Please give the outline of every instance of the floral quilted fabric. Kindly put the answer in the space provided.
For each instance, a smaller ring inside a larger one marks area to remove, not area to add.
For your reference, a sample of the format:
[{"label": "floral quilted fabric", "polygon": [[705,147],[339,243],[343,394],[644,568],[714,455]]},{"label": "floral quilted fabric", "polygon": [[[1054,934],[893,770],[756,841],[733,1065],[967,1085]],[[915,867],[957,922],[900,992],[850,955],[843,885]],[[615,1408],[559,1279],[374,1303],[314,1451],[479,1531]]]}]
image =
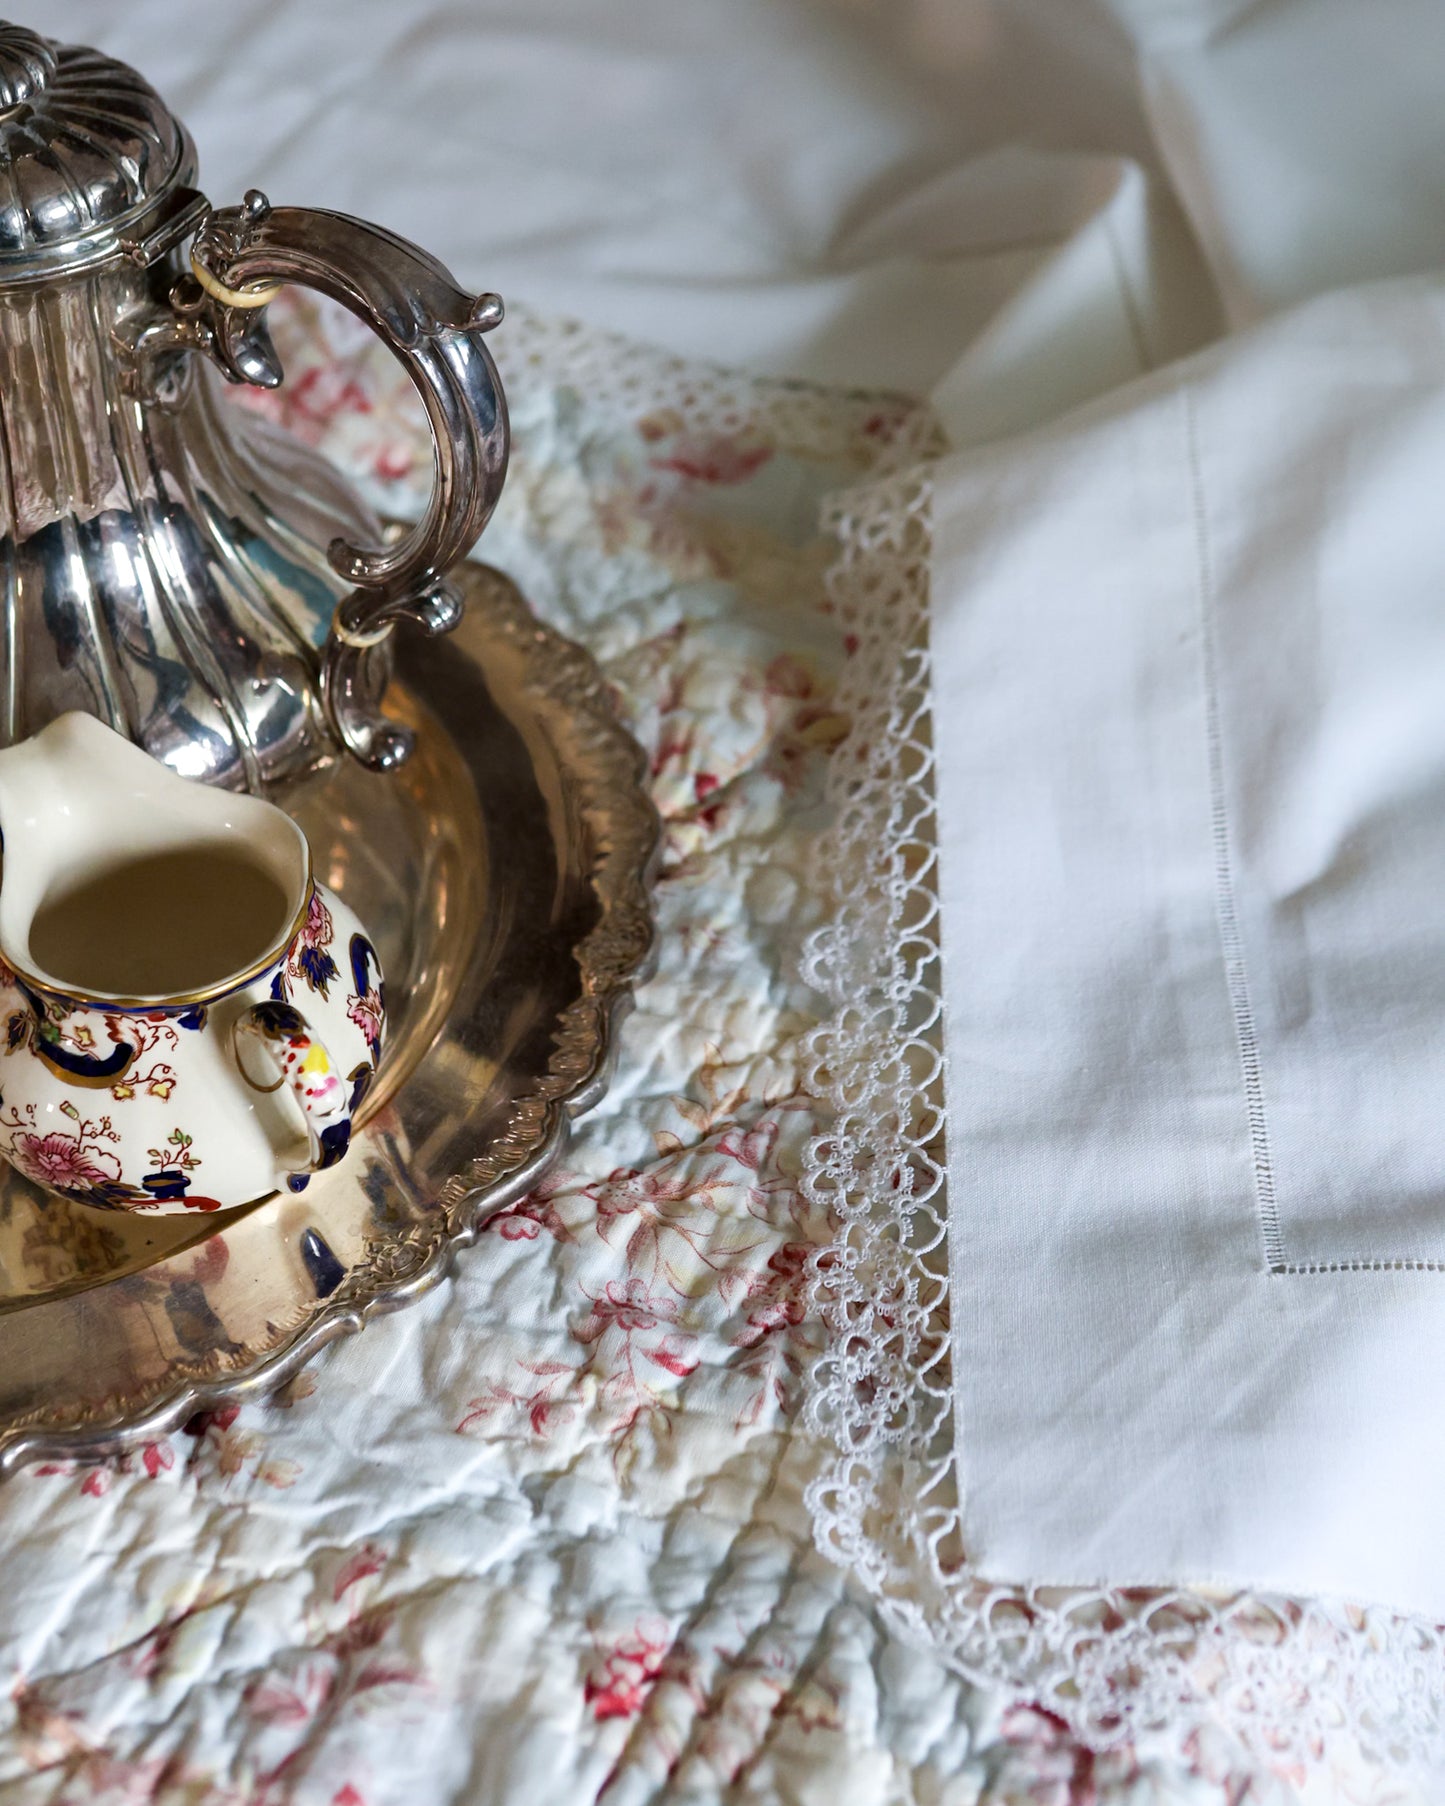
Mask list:
[{"label": "floral quilted fabric", "polygon": [[[1297,1796],[1396,1799],[1378,1774],[1261,1769],[1226,1734],[1095,1757],[1039,1706],[974,1687],[885,1630],[862,1589],[816,1552],[802,1495],[823,1454],[796,1422],[821,1333],[808,1305],[809,1261],[829,1244],[830,1224],[799,1186],[803,1150],[819,1119],[800,1077],[814,1003],[797,976],[802,940],[824,912],[812,853],[824,822],[821,774],[850,725],[833,704],[833,681],[851,649],[828,615],[821,499],[927,440],[928,421],[902,401],[751,382],[523,318],[494,340],[512,402],[516,450],[504,500],[484,545],[548,621],[592,647],[644,749],[664,827],[658,972],[639,994],[612,1087],[542,1186],[496,1217],[441,1290],[331,1351],[273,1401],[208,1414],[135,1456],[88,1468],[34,1467],[0,1488],[0,1642],[10,1685],[0,1757],[0,1801],[105,1806],[338,1806],[683,1801],[874,1803],[1283,1801]],[[330,451],[391,511],[416,510],[431,478],[422,417],[393,364],[344,316],[298,301],[276,323],[290,378],[278,396],[243,398]]]}]

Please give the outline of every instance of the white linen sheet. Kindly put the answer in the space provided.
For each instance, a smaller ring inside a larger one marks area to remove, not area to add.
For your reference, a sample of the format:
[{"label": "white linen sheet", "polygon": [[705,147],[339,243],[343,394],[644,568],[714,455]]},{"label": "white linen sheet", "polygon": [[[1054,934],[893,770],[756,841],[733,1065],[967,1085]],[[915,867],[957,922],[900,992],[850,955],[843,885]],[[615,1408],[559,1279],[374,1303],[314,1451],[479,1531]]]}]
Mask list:
[{"label": "white linen sheet", "polygon": [[[1125,304],[1114,260],[1124,258],[1131,306],[1150,311],[1154,290],[1133,182],[1151,144],[1123,36],[1086,3],[1057,8],[871,9],[788,0],[486,1],[450,7],[423,0],[254,0],[203,8],[168,0],[47,0],[38,23],[56,37],[94,43],[141,68],[190,126],[199,147],[202,187],[220,204],[257,185],[275,200],[358,212],[417,239],[448,262],[462,281],[695,357],[842,384],[926,389],[1061,245],[1112,209],[1120,215],[1072,265],[1062,298],[1071,317],[1083,282],[1102,285],[1086,345],[1105,383],[1137,369],[1133,345],[1115,343]],[[1171,242],[1185,272],[1184,312],[1210,285],[1177,220]],[[1190,332],[1162,320],[1151,328],[1166,352]]]},{"label": "white linen sheet", "polygon": [[934,477],[934,670],[952,1197],[953,1331],[965,1536],[982,1573],[1072,1584],[1198,1583],[1375,1600],[1437,1618],[1445,1613],[1441,1348],[1445,1343],[1445,939],[1445,544],[1434,499],[1445,456],[1445,287],[1423,280],[1323,298],[1019,441],[945,461]]}]

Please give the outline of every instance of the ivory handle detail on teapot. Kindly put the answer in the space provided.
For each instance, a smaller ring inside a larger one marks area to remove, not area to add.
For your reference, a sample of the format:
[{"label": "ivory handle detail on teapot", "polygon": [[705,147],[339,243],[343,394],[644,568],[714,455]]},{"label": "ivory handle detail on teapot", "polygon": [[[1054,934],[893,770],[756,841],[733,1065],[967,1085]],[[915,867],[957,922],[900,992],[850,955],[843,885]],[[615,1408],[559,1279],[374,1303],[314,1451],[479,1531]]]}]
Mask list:
[{"label": "ivory handle detail on teapot", "polygon": [[[348,1089],[339,1068],[300,1010],[290,1003],[268,1000],[252,1004],[236,1019],[231,1034],[236,1065],[246,1083],[256,1091],[271,1092],[287,1084],[306,1118],[311,1157],[305,1171],[314,1172],[338,1163],[346,1153],[352,1127]],[[258,1048],[275,1076],[270,1080],[259,1079],[247,1062],[246,1047]]]},{"label": "ivory handle detail on teapot", "polygon": [[434,443],[434,487],[423,519],[392,546],[369,550],[337,538],[327,550],[333,569],[357,587],[338,604],[322,663],[322,695],[333,728],[346,746],[369,767],[386,770],[404,758],[411,742],[405,731],[378,714],[362,668],[366,649],[384,639],[398,621],[413,621],[432,633],[448,631],[459,619],[460,604],[445,575],[470,549],[492,513],[502,487],[508,455],[508,422],[501,382],[482,337],[504,317],[498,296],[465,294],[436,259],[386,229],[325,210],[272,206],[254,189],[240,206],[210,212],[193,241],[190,263],[199,287],[197,302],[211,329],[209,350],[230,379],[272,388],[281,381],[281,368],[264,322],[265,306],[282,284],[301,283],[339,302],[372,327],[407,370],[426,408]]}]

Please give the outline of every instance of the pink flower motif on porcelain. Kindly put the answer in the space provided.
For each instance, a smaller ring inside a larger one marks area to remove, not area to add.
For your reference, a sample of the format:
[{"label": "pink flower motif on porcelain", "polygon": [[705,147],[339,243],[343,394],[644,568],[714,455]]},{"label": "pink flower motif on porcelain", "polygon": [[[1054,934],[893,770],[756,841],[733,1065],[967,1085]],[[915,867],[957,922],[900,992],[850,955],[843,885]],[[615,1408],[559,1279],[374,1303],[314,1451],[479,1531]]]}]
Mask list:
[{"label": "pink flower motif on porcelain", "polygon": [[306,985],[309,990],[325,998],[329,995],[329,985],[340,975],[335,960],[328,950],[334,939],[333,917],[319,890],[313,892],[304,923],[288,950],[285,967],[288,979]]},{"label": "pink flower motif on porcelain", "polygon": [[113,1154],[83,1140],[80,1136],[53,1131],[43,1135],[31,1130],[18,1130],[7,1151],[8,1156],[23,1173],[37,1183],[71,1194],[84,1193],[117,1181],[120,1175],[119,1162]]}]

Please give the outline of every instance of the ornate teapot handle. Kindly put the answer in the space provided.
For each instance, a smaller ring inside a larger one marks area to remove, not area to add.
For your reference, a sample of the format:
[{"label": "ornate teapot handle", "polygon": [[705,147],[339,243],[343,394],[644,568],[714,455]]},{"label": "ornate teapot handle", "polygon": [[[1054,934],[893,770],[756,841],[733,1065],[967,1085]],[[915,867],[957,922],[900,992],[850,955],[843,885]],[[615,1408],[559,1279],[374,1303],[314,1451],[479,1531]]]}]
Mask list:
[{"label": "ornate teapot handle", "polygon": [[190,265],[201,290],[197,305],[211,329],[207,348],[230,379],[274,388],[283,378],[264,320],[264,308],[283,283],[301,283],[335,299],[371,326],[407,369],[426,407],[433,434],[435,482],[425,515],[397,544],[368,551],[339,538],[327,549],[332,568],[357,586],[338,604],[322,659],[322,697],[333,731],[355,756],[372,769],[390,769],[407,756],[411,736],[379,714],[364,671],[366,649],[384,639],[398,621],[413,621],[435,634],[457,625],[461,605],[445,574],[470,549],[492,513],[502,486],[508,455],[508,419],[500,379],[481,337],[504,317],[499,296],[468,297],[435,258],[380,227],[332,211],[272,206],[254,189],[239,207],[210,211],[193,241]]}]

